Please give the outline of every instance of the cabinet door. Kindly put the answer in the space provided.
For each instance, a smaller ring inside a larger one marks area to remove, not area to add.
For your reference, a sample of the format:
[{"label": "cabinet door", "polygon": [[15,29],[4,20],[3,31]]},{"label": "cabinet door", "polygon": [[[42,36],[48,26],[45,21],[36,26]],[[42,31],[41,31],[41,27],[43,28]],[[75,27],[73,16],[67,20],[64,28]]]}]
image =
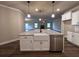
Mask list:
[{"label": "cabinet door", "polygon": [[41,50],[47,50],[45,51],[49,50],[50,46],[49,43],[50,45],[49,40],[44,40],[46,41],[42,41],[40,42],[41,46]]},{"label": "cabinet door", "polygon": [[29,39],[30,40],[26,39],[21,39],[20,42],[20,50],[23,51],[29,51],[33,49],[33,45],[32,47],[33,43],[32,44],[33,41]]},{"label": "cabinet door", "polygon": [[77,45],[79,46],[79,34],[77,34],[75,40]]},{"label": "cabinet door", "polygon": [[62,21],[66,20],[66,17],[64,13],[62,16]]},{"label": "cabinet door", "polygon": [[69,11],[67,12],[62,15],[62,19],[63,21],[66,20],[70,20],[71,19],[71,15],[72,15],[71,11]]},{"label": "cabinet door", "polygon": [[77,12],[73,12],[72,15],[72,25],[79,25],[79,24],[76,23],[79,23],[79,11],[75,11]]},{"label": "cabinet door", "polygon": [[71,18],[71,14],[72,16],[71,11],[68,12],[66,12],[65,17],[66,15],[66,20],[70,20]]},{"label": "cabinet door", "polygon": [[33,50],[36,51],[40,51],[41,47],[40,42],[39,40],[34,40],[33,45]]},{"label": "cabinet door", "polygon": [[74,44],[79,46],[79,34],[77,33],[72,34],[74,35],[72,40]]},{"label": "cabinet door", "polygon": [[73,38],[72,32],[67,32],[67,40],[71,42],[72,42],[72,36]]}]

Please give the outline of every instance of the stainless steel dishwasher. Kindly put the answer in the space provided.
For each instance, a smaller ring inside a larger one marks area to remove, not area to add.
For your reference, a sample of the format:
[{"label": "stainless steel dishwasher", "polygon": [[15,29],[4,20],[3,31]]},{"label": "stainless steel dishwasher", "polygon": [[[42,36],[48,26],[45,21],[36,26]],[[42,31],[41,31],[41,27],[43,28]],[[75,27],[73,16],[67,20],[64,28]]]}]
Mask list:
[{"label": "stainless steel dishwasher", "polygon": [[63,35],[50,35],[50,51],[63,51]]}]

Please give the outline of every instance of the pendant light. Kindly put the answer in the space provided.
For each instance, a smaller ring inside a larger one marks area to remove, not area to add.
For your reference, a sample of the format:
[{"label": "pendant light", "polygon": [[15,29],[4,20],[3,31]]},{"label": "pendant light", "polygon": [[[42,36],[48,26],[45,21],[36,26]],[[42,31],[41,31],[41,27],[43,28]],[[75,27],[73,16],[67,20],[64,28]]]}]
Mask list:
[{"label": "pendant light", "polygon": [[54,9],[54,5],[55,1],[52,1],[52,10],[53,14],[50,16],[53,18],[55,18]]},{"label": "pendant light", "polygon": [[28,11],[27,18],[30,18],[31,16],[29,10],[29,5],[30,1],[27,1],[28,5]]}]

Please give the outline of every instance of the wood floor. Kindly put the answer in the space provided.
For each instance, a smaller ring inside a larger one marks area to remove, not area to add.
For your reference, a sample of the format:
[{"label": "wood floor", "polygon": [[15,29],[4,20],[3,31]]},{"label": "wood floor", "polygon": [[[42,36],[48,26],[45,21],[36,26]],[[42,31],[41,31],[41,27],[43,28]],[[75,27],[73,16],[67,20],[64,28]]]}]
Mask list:
[{"label": "wood floor", "polygon": [[4,45],[0,46],[0,57],[79,57],[79,47],[77,47],[70,43],[65,40],[65,44],[64,49],[65,49],[64,53],[58,52],[23,52],[19,51],[19,41],[14,42]]}]

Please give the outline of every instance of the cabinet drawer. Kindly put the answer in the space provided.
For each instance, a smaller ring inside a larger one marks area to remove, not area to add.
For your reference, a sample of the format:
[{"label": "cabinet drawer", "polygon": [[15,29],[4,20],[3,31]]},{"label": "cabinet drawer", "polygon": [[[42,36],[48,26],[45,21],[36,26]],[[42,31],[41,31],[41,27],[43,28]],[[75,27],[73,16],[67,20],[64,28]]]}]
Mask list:
[{"label": "cabinet drawer", "polygon": [[33,36],[27,36],[27,39],[33,39]]},{"label": "cabinet drawer", "polygon": [[33,39],[33,36],[20,36],[21,39]]},{"label": "cabinet drawer", "polygon": [[26,36],[20,36],[21,39],[26,39],[28,37]]},{"label": "cabinet drawer", "polygon": [[35,35],[34,40],[49,40],[49,36],[36,36]]}]

